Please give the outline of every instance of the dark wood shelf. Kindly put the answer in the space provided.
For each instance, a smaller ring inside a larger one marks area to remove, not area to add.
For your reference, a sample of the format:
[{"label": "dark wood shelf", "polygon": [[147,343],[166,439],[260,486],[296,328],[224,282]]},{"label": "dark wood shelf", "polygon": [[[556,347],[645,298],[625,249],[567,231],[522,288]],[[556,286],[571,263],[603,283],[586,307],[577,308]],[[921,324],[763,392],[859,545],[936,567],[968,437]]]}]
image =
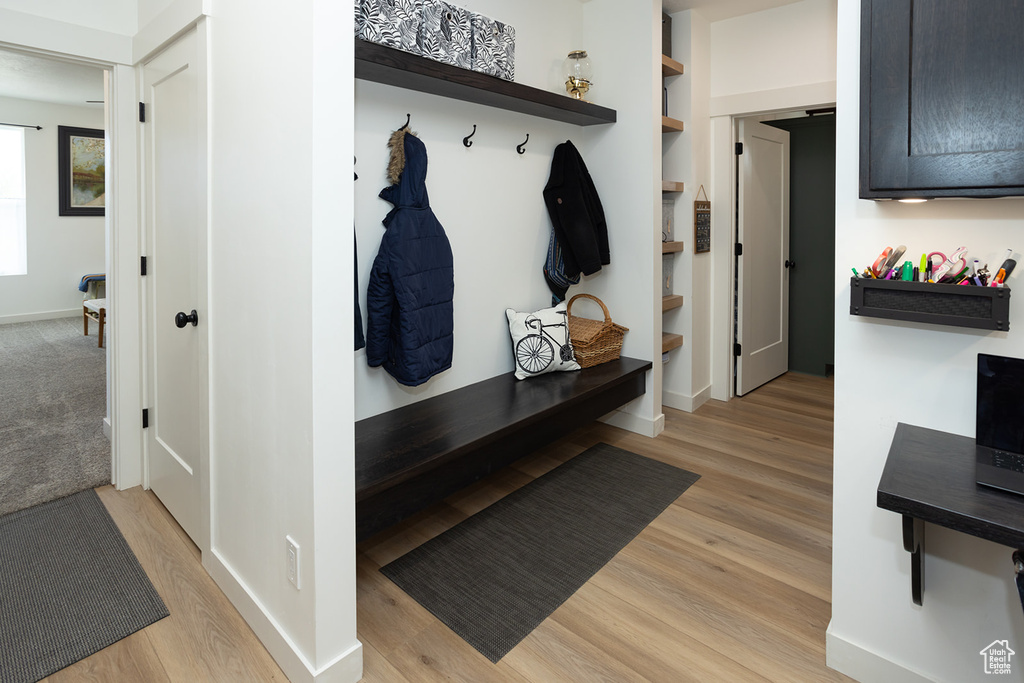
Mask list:
[{"label": "dark wood shelf", "polygon": [[615,110],[554,93],[438,62],[388,47],[358,39],[355,42],[355,77],[360,79],[549,119],[583,126],[615,123],[617,114]]},{"label": "dark wood shelf", "polygon": [[1024,548],[1024,497],[977,484],[975,472],[976,459],[974,438],[898,423],[877,489],[877,506],[903,515],[902,533],[905,550],[912,553],[912,582],[914,603],[921,604],[923,592],[924,522],[935,524],[1014,548]]}]

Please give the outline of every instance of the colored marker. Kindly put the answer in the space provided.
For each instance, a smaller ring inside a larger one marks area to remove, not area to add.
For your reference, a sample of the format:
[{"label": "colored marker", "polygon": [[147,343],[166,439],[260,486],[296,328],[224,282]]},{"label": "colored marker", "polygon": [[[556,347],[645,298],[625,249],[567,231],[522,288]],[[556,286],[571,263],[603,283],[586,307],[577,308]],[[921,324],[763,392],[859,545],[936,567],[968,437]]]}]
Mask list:
[{"label": "colored marker", "polygon": [[1005,282],[1006,279],[1015,267],[1016,261],[1012,259],[1006,259],[989,285],[994,287]]}]

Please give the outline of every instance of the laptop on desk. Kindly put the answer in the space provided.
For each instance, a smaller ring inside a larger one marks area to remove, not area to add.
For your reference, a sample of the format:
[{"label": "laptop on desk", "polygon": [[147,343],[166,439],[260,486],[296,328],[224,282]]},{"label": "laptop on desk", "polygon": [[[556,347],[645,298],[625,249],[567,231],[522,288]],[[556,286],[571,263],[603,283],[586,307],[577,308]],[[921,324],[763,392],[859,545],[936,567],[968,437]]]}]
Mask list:
[{"label": "laptop on desk", "polygon": [[1024,360],[1000,356],[979,353],[977,379],[976,460],[976,483],[1024,495]]}]

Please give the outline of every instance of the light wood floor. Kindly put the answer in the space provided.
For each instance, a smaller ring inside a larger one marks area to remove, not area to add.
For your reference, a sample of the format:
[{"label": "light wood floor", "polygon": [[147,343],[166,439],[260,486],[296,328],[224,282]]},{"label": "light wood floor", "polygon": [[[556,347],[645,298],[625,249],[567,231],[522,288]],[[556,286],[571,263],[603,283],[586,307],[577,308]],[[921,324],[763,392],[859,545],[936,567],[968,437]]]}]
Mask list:
[{"label": "light wood floor", "polygon": [[262,644],[202,567],[199,551],[153,494],[138,487],[120,492],[106,485],[96,490],[170,612],[169,616],[83,660],[44,679],[48,683],[126,683],[287,682],[286,678]]},{"label": "light wood floor", "polygon": [[[358,635],[364,646],[365,682],[370,683],[418,683],[428,681],[596,682],[601,681],[849,681],[824,665],[824,632],[830,616],[832,381],[789,374],[731,403],[710,402],[693,414],[666,409],[666,431],[655,440],[603,425],[582,430],[358,547]],[[547,620],[495,666],[376,571],[383,565],[601,440],[691,470],[703,477]],[[120,493],[108,487],[97,490],[170,610],[171,616],[44,680],[53,683],[88,681],[254,682],[287,680],[265,649],[199,564],[198,551],[151,493],[135,489]]]},{"label": "light wood floor", "polygon": [[[666,430],[654,440],[604,425],[580,431],[359,546],[357,559],[358,635],[364,647],[364,682],[377,683],[444,681],[582,682],[607,681],[850,681],[825,666],[825,632],[831,612],[832,381],[790,373],[729,404],[712,400],[693,414],[666,409]],[[594,444],[601,441],[699,473],[703,477],[539,627],[496,665],[483,657],[378,572],[378,568]]]}]

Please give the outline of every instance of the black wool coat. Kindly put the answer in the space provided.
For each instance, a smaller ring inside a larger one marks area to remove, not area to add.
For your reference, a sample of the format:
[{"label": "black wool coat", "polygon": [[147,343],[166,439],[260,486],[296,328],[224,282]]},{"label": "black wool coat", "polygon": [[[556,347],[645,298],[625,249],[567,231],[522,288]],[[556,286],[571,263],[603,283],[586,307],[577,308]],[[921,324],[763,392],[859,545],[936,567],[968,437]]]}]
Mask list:
[{"label": "black wool coat", "polygon": [[557,239],[563,250],[567,276],[574,277],[581,273],[589,275],[595,273],[610,262],[608,235],[603,207],[589,172],[581,156],[570,140],[558,145],[554,152],[549,180],[543,192],[544,199]]}]

